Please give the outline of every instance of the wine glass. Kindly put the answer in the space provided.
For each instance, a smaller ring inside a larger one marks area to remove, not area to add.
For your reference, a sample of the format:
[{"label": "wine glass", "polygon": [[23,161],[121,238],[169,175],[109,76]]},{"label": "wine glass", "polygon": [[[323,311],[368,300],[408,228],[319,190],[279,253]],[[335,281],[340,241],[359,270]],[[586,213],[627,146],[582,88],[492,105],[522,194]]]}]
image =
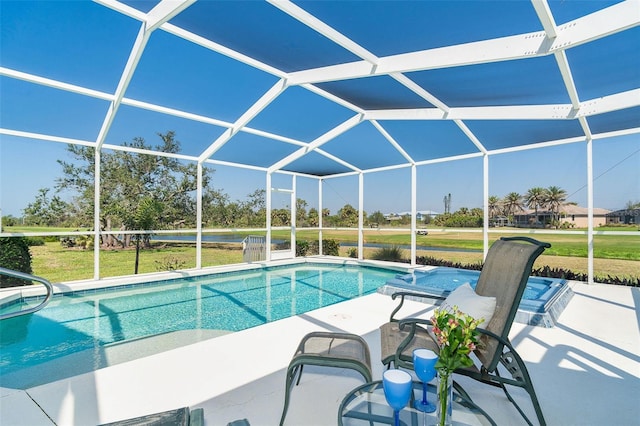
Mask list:
[{"label": "wine glass", "polygon": [[399,412],[408,404],[412,391],[413,385],[411,376],[407,372],[400,370],[395,369],[391,370],[386,370],[383,374],[383,388],[385,396],[387,402],[394,412],[394,425],[399,426]]},{"label": "wine glass", "polygon": [[427,382],[431,381],[436,375],[435,365],[438,359],[438,355],[434,352],[428,349],[421,348],[413,351],[414,370],[417,376],[423,383],[423,392],[422,401],[416,400],[414,403],[414,407],[418,410],[424,412],[433,412],[437,409],[435,405],[427,401]]}]

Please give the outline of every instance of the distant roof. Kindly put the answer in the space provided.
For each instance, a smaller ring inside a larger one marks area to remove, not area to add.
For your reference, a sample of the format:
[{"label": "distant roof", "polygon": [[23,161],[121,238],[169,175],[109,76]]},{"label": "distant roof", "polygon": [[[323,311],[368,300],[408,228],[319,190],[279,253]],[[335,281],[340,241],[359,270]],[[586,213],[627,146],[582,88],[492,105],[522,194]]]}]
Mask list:
[{"label": "distant roof", "polygon": [[607,213],[607,216],[618,216],[625,215],[636,216],[640,215],[640,208],[637,208],[633,209],[623,209],[614,211]]},{"label": "distant roof", "polygon": [[[49,105],[50,113],[76,117],[70,124],[44,128],[37,116],[25,123],[4,109],[1,132],[9,135],[103,147],[122,147],[121,129],[158,131],[158,123],[169,123],[182,137],[185,158],[216,164],[227,164],[267,171],[284,171],[310,176],[331,176],[409,166],[640,132],[640,13],[637,0],[550,1],[361,1],[210,1],[98,0],[94,2],[2,2],[2,84],[4,105],[35,111]],[[61,98],[74,100],[75,107],[61,111]],[[49,43],[52,33],[65,38],[61,46]],[[185,102],[185,93],[197,94],[196,101]]]},{"label": "distant roof", "polygon": [[[586,216],[588,212],[588,208],[570,204],[561,207],[561,211],[569,215],[584,215]],[[593,210],[593,214],[597,216],[598,215],[604,215],[612,211],[607,209],[602,208],[598,208],[594,207]]]}]

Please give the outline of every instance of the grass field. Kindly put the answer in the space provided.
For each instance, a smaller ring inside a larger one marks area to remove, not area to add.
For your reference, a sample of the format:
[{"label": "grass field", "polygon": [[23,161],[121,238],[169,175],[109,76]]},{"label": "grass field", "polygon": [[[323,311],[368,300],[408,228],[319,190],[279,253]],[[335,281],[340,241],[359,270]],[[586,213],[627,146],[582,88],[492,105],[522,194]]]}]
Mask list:
[{"label": "grass field", "polygon": [[[43,246],[32,247],[33,265],[34,274],[42,276],[54,282],[69,281],[93,278],[93,250],[65,249],[58,243],[51,242]],[[142,250],[140,254],[139,273],[146,273],[167,270],[166,266],[176,260],[181,268],[195,268],[195,246],[183,245],[168,245],[151,249]],[[134,274],[135,251],[131,249],[102,251],[100,255],[101,271],[101,278]],[[604,259],[594,259],[594,269],[596,276],[640,277],[640,261]],[[203,267],[238,263],[242,263],[242,252],[239,245],[214,245],[203,247]],[[536,262],[535,267],[549,266],[553,268],[562,268],[583,273],[587,273],[587,259],[577,257],[542,255]],[[417,252],[418,256],[428,256],[460,263],[479,263],[482,259],[482,252],[474,253],[430,250]],[[371,258],[375,249],[365,248],[364,258]],[[341,256],[348,257],[349,249],[344,246],[341,250]],[[404,250],[405,257],[409,259],[409,250]]]},{"label": "grass field", "polygon": [[[63,248],[58,242],[49,242],[42,246],[31,247],[33,273],[55,282],[89,279],[93,279],[94,269],[94,250],[85,250],[76,248],[70,249]],[[176,244],[158,246],[140,251],[138,273],[147,273],[167,270],[166,265],[178,262],[181,269],[194,268],[196,264],[196,251],[194,245]],[[135,248],[124,250],[100,250],[100,262],[101,278],[135,274]],[[238,263],[242,263],[242,252],[239,246],[209,245],[202,248],[202,266],[213,266]]]},{"label": "grass field", "polygon": [[[594,258],[630,260],[640,261],[640,231],[637,235],[594,235]],[[459,248],[477,250],[483,250],[483,233],[454,232],[432,232],[427,235],[417,235],[417,245],[433,248]],[[587,257],[587,235],[568,235],[538,234],[530,236],[542,241],[548,242],[553,246],[544,253],[556,256]],[[410,245],[411,235],[407,232],[400,232],[373,230],[364,230],[364,237],[365,243],[373,243],[393,245]],[[342,242],[357,242],[357,231],[339,231],[323,231],[323,238],[330,239],[335,239]],[[515,236],[524,234],[509,233],[509,231],[489,234],[490,243],[503,236]],[[309,234],[309,238],[317,238],[317,232],[302,231],[298,233],[299,239]]]},{"label": "grass field", "polygon": [[[34,273],[56,282],[93,278],[94,250],[70,249],[62,248],[59,242],[49,242],[42,246],[31,247]],[[640,231],[637,235],[594,235],[594,271],[596,276],[640,277]],[[418,256],[428,256],[463,263],[476,263],[482,260],[483,237],[481,232],[474,233],[457,231],[445,232],[429,230],[429,235],[417,235],[417,246],[429,247],[429,250],[418,250]],[[577,272],[587,273],[587,235],[570,235],[536,234],[531,237],[553,244],[538,260],[535,267],[547,266],[567,269]],[[140,255],[139,274],[168,269],[169,264],[180,268],[194,268],[196,263],[196,253],[194,244],[157,244],[151,249],[142,250]],[[101,278],[134,274],[135,249],[100,250]],[[242,254],[239,244],[203,244],[202,255],[202,266],[208,266],[242,263]],[[365,243],[389,245],[410,245],[411,237],[409,232],[366,229],[364,233]],[[357,230],[323,230],[323,238],[352,243],[357,242]],[[7,232],[65,232],[69,229],[15,227],[6,229]],[[302,230],[297,232],[297,238],[311,240],[318,238],[318,231]],[[507,231],[489,234],[490,243],[501,236],[522,235]],[[288,239],[290,234],[286,231],[277,230],[272,233],[273,239]],[[365,248],[364,257],[370,259],[375,248]],[[478,252],[447,251],[449,248],[471,249]],[[347,257],[350,249],[342,246],[341,255]],[[410,251],[405,250],[405,257],[409,259]]]}]

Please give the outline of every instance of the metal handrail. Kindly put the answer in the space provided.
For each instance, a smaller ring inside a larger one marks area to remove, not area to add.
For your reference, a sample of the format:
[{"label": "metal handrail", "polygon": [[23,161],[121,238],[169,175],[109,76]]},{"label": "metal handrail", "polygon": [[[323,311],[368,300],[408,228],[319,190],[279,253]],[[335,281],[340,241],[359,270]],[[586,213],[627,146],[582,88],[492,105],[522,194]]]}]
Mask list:
[{"label": "metal handrail", "polygon": [[249,235],[242,241],[243,255],[243,262],[249,263],[257,261],[262,261],[266,260],[266,237],[260,236]]},{"label": "metal handrail", "polygon": [[53,285],[47,280],[40,277],[9,269],[0,267],[0,275],[5,275],[30,281],[36,281],[41,283],[45,286],[47,293],[43,301],[38,305],[34,307],[16,312],[8,313],[0,315],[0,320],[7,319],[36,312],[45,307],[48,303],[53,293]]}]

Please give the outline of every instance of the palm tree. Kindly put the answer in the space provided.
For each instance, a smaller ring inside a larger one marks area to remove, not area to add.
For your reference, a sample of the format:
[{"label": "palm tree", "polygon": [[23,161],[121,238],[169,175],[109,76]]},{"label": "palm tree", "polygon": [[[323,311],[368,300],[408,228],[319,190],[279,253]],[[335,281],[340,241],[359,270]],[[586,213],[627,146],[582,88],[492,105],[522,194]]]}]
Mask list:
[{"label": "palm tree", "polygon": [[635,208],[640,208],[640,202],[636,201],[636,202],[630,200],[626,202],[625,209],[630,210],[637,209]]},{"label": "palm tree", "polygon": [[546,196],[545,203],[552,212],[552,219],[557,228],[557,222],[559,218],[560,207],[564,205],[566,201],[567,197],[566,191],[558,187],[554,186],[550,186],[546,191],[547,192]]},{"label": "palm tree", "polygon": [[547,198],[547,190],[541,187],[535,187],[528,190],[524,197],[524,201],[529,208],[533,208],[535,211],[535,222],[538,222],[538,209],[544,206],[546,202]]},{"label": "palm tree", "polygon": [[471,208],[469,212],[470,215],[478,217],[483,217],[484,213],[482,209],[480,208]]},{"label": "palm tree", "polygon": [[500,211],[500,201],[499,197],[495,196],[489,196],[488,201],[488,203],[489,217],[492,218],[498,215]]},{"label": "palm tree", "polygon": [[512,216],[518,210],[523,210],[522,197],[519,193],[515,192],[511,192],[505,196],[503,201],[505,213],[508,216]]},{"label": "palm tree", "polygon": [[[158,220],[162,210],[161,204],[156,200],[151,197],[144,197],[138,204],[135,211],[127,220],[130,228],[138,230],[152,230],[157,228]],[[145,247],[150,247],[150,234],[135,234],[136,248],[134,270],[134,274],[138,274],[139,261],[140,245],[141,239],[143,242]]]}]

